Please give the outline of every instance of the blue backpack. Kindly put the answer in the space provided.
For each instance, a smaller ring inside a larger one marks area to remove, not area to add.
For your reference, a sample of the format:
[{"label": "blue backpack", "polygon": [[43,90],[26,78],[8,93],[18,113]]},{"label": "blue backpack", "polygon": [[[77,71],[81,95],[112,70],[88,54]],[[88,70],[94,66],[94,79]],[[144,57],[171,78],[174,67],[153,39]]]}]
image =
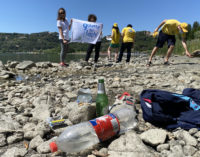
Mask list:
[{"label": "blue backpack", "polygon": [[160,90],[146,90],[142,91],[141,96],[140,94],[141,107],[143,111],[143,116],[144,120],[153,124],[157,126],[162,127],[168,129],[174,129],[180,127],[184,129],[188,130],[192,128],[198,128],[200,131],[200,90],[196,89],[189,88],[185,88],[182,94],[183,95]]}]

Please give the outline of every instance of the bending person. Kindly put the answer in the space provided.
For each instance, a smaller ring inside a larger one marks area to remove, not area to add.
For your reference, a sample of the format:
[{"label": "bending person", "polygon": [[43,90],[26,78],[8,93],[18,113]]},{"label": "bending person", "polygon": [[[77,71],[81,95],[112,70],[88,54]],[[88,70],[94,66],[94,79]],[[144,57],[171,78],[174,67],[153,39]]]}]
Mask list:
[{"label": "bending person", "polygon": [[187,45],[185,39],[186,34],[188,31],[188,24],[186,23],[180,23],[179,21],[172,19],[168,20],[166,20],[162,21],[160,25],[155,29],[154,33],[158,32],[158,30],[162,27],[161,31],[159,33],[158,39],[156,45],[153,49],[148,62],[147,65],[148,66],[150,66],[152,63],[152,59],[154,55],[155,55],[159,48],[162,48],[165,42],[167,41],[168,45],[168,50],[166,56],[164,60],[164,64],[169,64],[168,60],[174,48],[176,40],[175,37],[175,35],[180,33],[182,36],[182,44],[185,50],[186,55],[189,57],[191,57],[191,55],[188,50],[187,47]]},{"label": "bending person", "polygon": [[115,22],[112,29],[112,33],[111,37],[112,39],[110,44],[108,48],[108,60],[111,60],[111,49],[114,49],[115,51],[115,62],[117,62],[119,48],[120,46],[119,42],[120,40],[120,32],[118,26],[117,22],[116,24]]}]

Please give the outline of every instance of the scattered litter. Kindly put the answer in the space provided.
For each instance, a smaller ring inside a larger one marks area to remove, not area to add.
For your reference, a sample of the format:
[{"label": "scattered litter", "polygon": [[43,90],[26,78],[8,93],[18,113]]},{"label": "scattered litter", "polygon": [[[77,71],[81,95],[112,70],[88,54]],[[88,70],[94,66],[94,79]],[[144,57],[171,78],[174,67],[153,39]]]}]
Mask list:
[{"label": "scattered litter", "polygon": [[52,127],[64,124],[65,120],[66,119],[64,119],[60,116],[56,117],[51,117],[47,118],[47,121],[50,127]]},{"label": "scattered litter", "polygon": [[87,88],[88,89],[83,89],[81,88],[78,92],[77,103],[81,104],[84,103],[92,103],[92,99],[91,90]]}]

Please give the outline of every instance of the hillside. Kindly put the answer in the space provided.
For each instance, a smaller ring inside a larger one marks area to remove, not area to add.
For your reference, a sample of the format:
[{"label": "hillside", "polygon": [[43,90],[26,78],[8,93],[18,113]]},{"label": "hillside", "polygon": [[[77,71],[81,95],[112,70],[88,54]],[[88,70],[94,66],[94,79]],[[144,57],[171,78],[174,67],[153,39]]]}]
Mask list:
[{"label": "hillside", "polygon": [[[0,53],[9,52],[46,52],[59,53],[60,51],[60,46],[58,38],[58,33],[56,32],[41,32],[39,33],[26,34],[14,33],[0,33]],[[136,33],[135,46],[134,51],[144,52],[151,51],[151,50],[154,46],[156,42],[156,39],[152,38],[152,36],[150,36],[150,32],[146,31],[140,31]],[[200,39],[200,25],[198,22],[194,22],[193,26],[189,25],[189,33],[187,34],[188,46],[190,51],[192,51],[200,48],[200,43],[199,45]],[[87,50],[87,44],[77,43],[71,43],[70,45],[69,52],[71,53],[78,52],[82,52]],[[110,42],[109,40],[108,42],[104,36],[102,43],[101,51],[106,52]],[[182,53],[183,51],[179,37],[177,37],[177,45],[175,49],[175,53]],[[161,52],[165,52],[167,48],[166,46],[165,48],[161,50]]]},{"label": "hillside", "polygon": [[[39,33],[26,34],[14,33],[0,33],[0,52],[59,52],[60,50],[60,46],[58,38],[58,33],[56,32],[51,32],[53,33],[47,32],[43,32]],[[154,41],[150,35],[144,31],[140,32],[136,32],[136,39],[135,50],[138,51],[143,51],[151,49],[154,43]],[[77,43],[71,43],[70,46],[70,52],[77,52],[86,51],[87,49],[87,44]],[[105,36],[102,41],[102,51],[107,51],[110,42],[106,40]]]}]

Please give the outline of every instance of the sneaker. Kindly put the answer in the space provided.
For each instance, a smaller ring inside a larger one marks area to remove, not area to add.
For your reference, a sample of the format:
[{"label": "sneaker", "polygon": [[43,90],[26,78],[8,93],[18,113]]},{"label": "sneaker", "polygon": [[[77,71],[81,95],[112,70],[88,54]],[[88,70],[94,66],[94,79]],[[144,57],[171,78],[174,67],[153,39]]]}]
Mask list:
[{"label": "sneaker", "polygon": [[65,67],[69,66],[70,65],[63,62],[60,62],[60,66]]},{"label": "sneaker", "polygon": [[170,65],[170,64],[167,60],[166,62],[165,60],[164,65]]}]

